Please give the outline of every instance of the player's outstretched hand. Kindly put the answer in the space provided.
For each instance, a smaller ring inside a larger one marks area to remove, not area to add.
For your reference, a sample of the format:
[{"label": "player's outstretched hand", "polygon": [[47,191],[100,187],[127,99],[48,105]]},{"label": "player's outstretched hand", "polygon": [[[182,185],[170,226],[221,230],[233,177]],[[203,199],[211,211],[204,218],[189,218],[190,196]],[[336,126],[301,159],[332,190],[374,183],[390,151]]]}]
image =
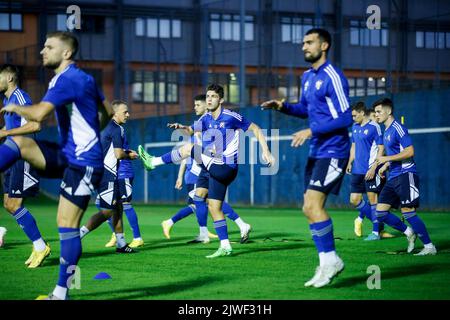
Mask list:
[{"label": "player's outstretched hand", "polygon": [[293,139],[291,145],[293,147],[297,147],[303,145],[306,140],[310,138],[311,138],[312,134],[311,129],[307,128],[309,129],[304,129],[297,132],[293,134]]},{"label": "player's outstretched hand", "polygon": [[367,181],[372,180],[375,176],[375,171],[376,166],[372,166],[372,168],[368,170],[365,176],[365,180]]},{"label": "player's outstretched hand", "polygon": [[353,164],[349,163],[346,168],[346,172],[347,174],[351,174],[352,169],[352,165]]},{"label": "player's outstretched hand", "polygon": [[378,174],[381,178],[384,178],[385,177],[385,173],[388,167],[389,166],[385,165],[383,166],[379,169]]},{"label": "player's outstretched hand", "polygon": [[179,123],[168,123],[167,126],[168,128],[175,129],[184,129],[187,127]]},{"label": "player's outstretched hand", "polygon": [[175,189],[180,190],[182,189],[182,185],[183,183],[182,179],[178,179],[176,180]]},{"label": "player's outstretched hand", "polygon": [[268,151],[264,151],[262,155],[263,160],[267,163],[267,166],[273,166],[274,162],[275,164],[275,159],[271,153],[271,152],[267,150]]},{"label": "player's outstretched hand", "polygon": [[129,150],[128,154],[131,160],[134,160],[139,158],[139,156],[137,152],[133,150]]},{"label": "player's outstretched hand", "polygon": [[273,100],[266,101],[261,104],[262,109],[273,109],[279,111],[281,110],[282,106],[283,100],[279,100],[271,99]]}]

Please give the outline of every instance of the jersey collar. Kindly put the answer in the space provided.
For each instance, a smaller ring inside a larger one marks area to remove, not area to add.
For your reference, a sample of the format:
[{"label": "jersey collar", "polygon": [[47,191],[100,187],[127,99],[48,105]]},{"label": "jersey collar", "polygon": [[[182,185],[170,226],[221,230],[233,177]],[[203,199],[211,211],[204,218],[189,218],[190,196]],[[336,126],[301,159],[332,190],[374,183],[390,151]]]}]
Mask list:
[{"label": "jersey collar", "polygon": [[310,69],[313,73],[317,73],[322,70],[329,65],[329,63],[326,59],[325,63],[323,63],[318,69],[314,69],[312,66]]}]

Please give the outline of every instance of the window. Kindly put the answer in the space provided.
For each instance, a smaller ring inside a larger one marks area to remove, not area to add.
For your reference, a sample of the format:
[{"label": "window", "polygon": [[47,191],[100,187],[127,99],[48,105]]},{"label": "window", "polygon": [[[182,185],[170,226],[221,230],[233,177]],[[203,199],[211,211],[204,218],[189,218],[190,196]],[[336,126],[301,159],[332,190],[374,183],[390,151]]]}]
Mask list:
[{"label": "window", "polygon": [[0,31],[22,31],[23,29],[22,20],[22,16],[21,14],[13,13],[0,13]]},{"label": "window", "polygon": [[[240,15],[220,14],[215,13],[210,15],[210,38],[215,40],[240,41]],[[254,16],[245,16],[244,41],[254,41]]]},{"label": "window", "polygon": [[178,91],[177,74],[172,72],[159,72],[161,73],[146,71],[135,71],[134,73],[132,87],[132,97],[134,102],[153,103],[178,103]]},{"label": "window", "polygon": [[349,97],[360,96],[380,95],[386,93],[386,77],[375,78],[377,77],[370,77],[366,78],[348,78],[349,88]]},{"label": "window", "polygon": [[146,36],[150,38],[181,38],[181,20],[172,19],[146,18],[135,18],[135,36]]},{"label": "window", "polygon": [[350,23],[350,44],[358,46],[379,47],[386,47],[388,44],[388,27],[387,23],[381,23],[381,29],[377,29],[371,30],[367,28],[365,21],[352,20]]},{"label": "window", "polygon": [[102,34],[105,33],[105,17],[101,16],[95,16],[83,15],[82,13],[81,18],[81,28],[80,30],[74,29],[79,32],[88,33],[98,34]]},{"label": "window", "polygon": [[56,30],[59,31],[66,31],[67,29],[67,22],[66,24],[67,19],[67,15],[63,14],[57,14],[56,19]]},{"label": "window", "polygon": [[310,29],[313,28],[313,19],[306,18],[302,18],[294,17],[295,18],[287,17],[281,17],[281,34],[282,42],[302,43],[304,34]]},{"label": "window", "polygon": [[450,49],[450,32],[442,32],[422,31],[416,31],[416,48],[437,49]]}]

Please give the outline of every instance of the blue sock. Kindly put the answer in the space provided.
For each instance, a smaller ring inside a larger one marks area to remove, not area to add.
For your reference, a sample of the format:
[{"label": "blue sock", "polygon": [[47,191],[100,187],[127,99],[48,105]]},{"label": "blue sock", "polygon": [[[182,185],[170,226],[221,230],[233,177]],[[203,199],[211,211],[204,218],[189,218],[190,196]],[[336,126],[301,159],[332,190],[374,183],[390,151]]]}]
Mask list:
[{"label": "blue sock", "polygon": [[122,205],[124,210],[133,233],[133,237],[136,239],[141,237],[140,230],[138,222],[138,218],[136,213],[132,205],[128,203]]},{"label": "blue sock", "polygon": [[318,253],[323,252],[323,249],[316,233],[315,224],[313,223],[311,224],[309,224],[309,226],[312,236],[313,241],[314,241],[316,248],[318,252]]},{"label": "blue sock", "polygon": [[188,207],[185,207],[180,210],[171,218],[174,223],[175,223],[180,220],[192,214],[194,211],[190,206],[186,206]]},{"label": "blue sock", "polygon": [[370,204],[363,199],[362,199],[358,205],[356,207],[359,211],[359,217],[362,219],[364,219],[364,217],[368,217],[370,220],[371,212]]},{"label": "blue sock", "polygon": [[0,145],[0,155],[1,153],[0,162],[0,172],[4,172],[7,169],[13,164],[21,157],[20,150],[16,143],[11,139],[7,139],[4,143]]},{"label": "blue sock", "polygon": [[226,221],[224,218],[223,220],[219,220],[214,222],[214,227],[219,238],[219,240],[224,240],[228,239],[228,233]]},{"label": "blue sock", "polygon": [[70,285],[71,281],[70,277],[74,275],[76,266],[82,253],[82,249],[80,235],[78,228],[62,228],[58,228],[60,239],[61,252],[60,255],[60,267],[58,283],[57,284],[62,287],[66,288]]},{"label": "blue sock", "polygon": [[16,220],[18,224],[23,230],[27,236],[31,241],[35,241],[41,238],[41,235],[34,218],[26,208],[22,207],[18,208],[13,215]]},{"label": "blue sock", "polygon": [[205,200],[206,199],[196,196],[195,195],[193,201],[196,207],[195,211],[198,223],[200,227],[206,227],[207,223],[208,209]]},{"label": "blue sock", "polygon": [[425,225],[421,219],[417,216],[415,211],[410,211],[412,212],[403,213],[403,215],[408,222],[411,226],[414,231],[418,236],[423,243],[423,244],[427,244],[431,243],[431,241]]},{"label": "blue sock", "polygon": [[333,228],[332,221],[333,220],[329,219],[321,222],[313,223],[312,226],[315,231],[315,235],[317,236],[317,241],[320,242],[320,250],[321,250],[326,253],[326,252],[335,251],[335,246],[333,234]]},{"label": "blue sock", "polygon": [[239,218],[239,216],[227,202],[223,202],[222,209],[223,213],[228,217],[226,218],[232,219],[230,220],[234,221]]},{"label": "blue sock", "polygon": [[181,161],[182,159],[182,158],[178,150],[172,150],[172,151],[165,154],[161,156],[162,160],[165,164],[175,163]]},{"label": "blue sock", "polygon": [[108,219],[107,222],[109,226],[113,233],[114,232],[115,232],[114,226],[112,224],[112,217]]},{"label": "blue sock", "polygon": [[378,232],[378,234],[381,230],[380,229],[380,224],[377,218],[376,213],[376,205],[372,205],[370,206],[371,210],[371,215],[370,213],[371,220],[373,224],[373,232]]},{"label": "blue sock", "polygon": [[377,209],[376,213],[377,219],[378,221],[386,224],[397,230],[401,231],[403,233],[407,228],[407,226],[396,216],[388,211],[378,211]]}]

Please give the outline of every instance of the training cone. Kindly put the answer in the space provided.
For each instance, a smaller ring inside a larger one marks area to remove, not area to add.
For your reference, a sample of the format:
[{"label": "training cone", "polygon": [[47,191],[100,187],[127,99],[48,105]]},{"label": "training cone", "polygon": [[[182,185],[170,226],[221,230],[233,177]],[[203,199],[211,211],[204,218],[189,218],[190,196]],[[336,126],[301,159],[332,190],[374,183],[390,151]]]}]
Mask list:
[{"label": "training cone", "polygon": [[97,280],[111,279],[111,276],[108,274],[104,272],[101,272],[99,273],[92,279]]}]

